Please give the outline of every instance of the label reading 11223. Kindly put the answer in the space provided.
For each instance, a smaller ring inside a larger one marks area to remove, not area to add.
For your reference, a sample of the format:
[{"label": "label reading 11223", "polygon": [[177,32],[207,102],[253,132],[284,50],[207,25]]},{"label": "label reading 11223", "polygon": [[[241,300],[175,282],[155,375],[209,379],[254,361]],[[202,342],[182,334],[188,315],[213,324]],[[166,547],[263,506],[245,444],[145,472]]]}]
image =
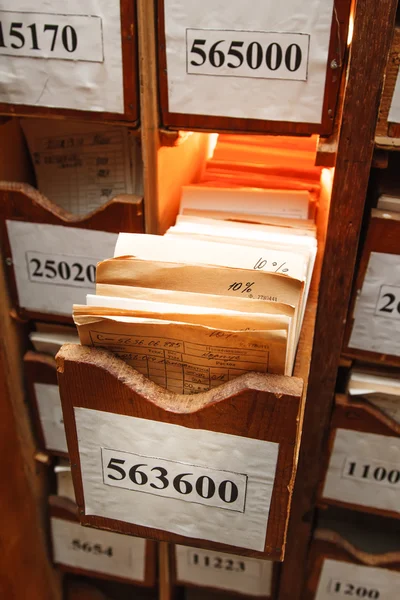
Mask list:
[{"label": "label reading 11223", "polygon": [[254,560],[250,560],[239,556],[235,558],[230,555],[219,553],[215,553],[203,550],[197,549],[188,551],[188,560],[189,566],[215,570],[236,573],[240,573],[248,577],[260,577],[261,573],[260,563]]},{"label": "label reading 11223", "polygon": [[150,494],[182,500],[193,503],[244,513],[247,485],[247,475],[233,472],[211,469],[206,467],[157,458],[128,453],[110,449],[102,448],[101,452],[104,484]]},{"label": "label reading 11223", "polygon": [[5,55],[26,57],[94,62],[103,62],[102,20],[99,16],[73,15],[46,13],[0,11],[0,55]]},{"label": "label reading 11223", "polygon": [[310,37],[307,33],[238,31],[201,29],[186,29],[186,61],[188,74],[271,79],[296,80],[303,81],[307,80]]}]

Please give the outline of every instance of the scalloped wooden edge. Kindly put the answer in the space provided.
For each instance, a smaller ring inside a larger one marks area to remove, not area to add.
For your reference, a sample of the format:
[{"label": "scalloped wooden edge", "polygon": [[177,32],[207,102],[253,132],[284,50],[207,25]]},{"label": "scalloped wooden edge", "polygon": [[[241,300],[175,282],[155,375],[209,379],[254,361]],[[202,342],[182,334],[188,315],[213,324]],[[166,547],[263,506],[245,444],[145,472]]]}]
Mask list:
[{"label": "scalloped wooden edge", "polygon": [[300,397],[303,389],[303,380],[299,378],[268,374],[250,373],[242,375],[211,390],[191,395],[176,394],[159,386],[140,373],[109,351],[101,349],[71,344],[67,344],[62,346],[56,356],[57,370],[60,374],[64,372],[64,361],[70,361],[93,366],[107,372],[121,382],[133,392],[138,393],[157,406],[165,410],[176,413],[194,413],[206,407],[237,395],[246,390],[252,390],[272,394],[278,399],[283,396],[295,396]]},{"label": "scalloped wooden edge", "polygon": [[375,419],[383,425],[392,431],[394,435],[400,436],[400,424],[393,420],[378,408],[366,400],[365,401],[353,400],[345,394],[337,394],[335,397],[335,406],[343,409],[350,410],[353,408],[360,409],[371,417]]},{"label": "scalloped wooden edge", "polygon": [[50,495],[48,498],[48,503],[50,510],[50,517],[52,508],[60,511],[65,512],[73,518],[79,523],[78,512],[78,507],[75,502],[69,498],[63,496],[55,495]]},{"label": "scalloped wooden edge", "polygon": [[326,529],[317,529],[314,533],[314,538],[315,540],[327,542],[346,552],[360,562],[369,566],[380,566],[394,564],[400,564],[400,550],[397,552],[389,552],[381,554],[374,554],[368,553],[357,548],[338,533],[332,530]]},{"label": "scalloped wooden edge", "polygon": [[67,223],[79,223],[84,222],[97,215],[105,211],[110,205],[118,203],[125,203],[139,206],[143,199],[142,197],[134,194],[121,194],[114,197],[103,205],[96,209],[83,215],[76,215],[65,210],[50,200],[34,187],[26,183],[0,181],[0,192],[15,192],[20,193],[31,199],[34,204],[38,205],[56,217]]}]

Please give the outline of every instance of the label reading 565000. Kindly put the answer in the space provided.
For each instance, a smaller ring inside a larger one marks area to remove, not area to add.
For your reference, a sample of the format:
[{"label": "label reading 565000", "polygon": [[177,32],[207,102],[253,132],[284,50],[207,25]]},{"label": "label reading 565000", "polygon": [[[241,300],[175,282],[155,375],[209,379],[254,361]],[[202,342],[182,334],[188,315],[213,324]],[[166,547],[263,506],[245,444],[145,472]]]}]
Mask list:
[{"label": "label reading 565000", "polygon": [[182,500],[186,502],[201,504],[244,513],[245,506],[247,483],[247,474],[216,470],[201,466],[123,452],[110,449],[102,448],[103,482],[107,485],[119,487],[135,491]]},{"label": "label reading 565000", "polygon": [[186,29],[187,74],[209,75],[269,79],[284,79],[306,81],[307,77],[310,36],[302,33],[282,32],[217,30],[205,29]]}]

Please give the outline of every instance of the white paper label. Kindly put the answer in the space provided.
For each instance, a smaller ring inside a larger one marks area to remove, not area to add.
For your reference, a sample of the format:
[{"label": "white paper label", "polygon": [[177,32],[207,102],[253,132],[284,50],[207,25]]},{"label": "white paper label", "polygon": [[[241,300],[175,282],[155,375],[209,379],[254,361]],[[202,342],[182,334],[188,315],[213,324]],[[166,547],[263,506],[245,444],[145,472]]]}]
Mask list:
[{"label": "white paper label", "polygon": [[54,562],[60,564],[137,581],[145,581],[145,547],[146,543],[144,539],[114,533],[106,531],[83,527],[78,523],[51,517],[51,529],[53,544]]},{"label": "white paper label", "polygon": [[204,430],[195,430],[180,426],[82,408],[75,408],[75,414],[84,491],[85,513],[167,531],[188,537],[198,538],[260,551],[264,550],[269,511],[273,489],[279,444]]},{"label": "white paper label", "polygon": [[68,452],[67,447],[59,389],[57,385],[39,383],[35,382],[34,387],[37,405],[45,442],[46,449],[61,452]]},{"label": "white paper label", "polygon": [[348,347],[395,356],[400,356],[400,255],[372,252],[369,261],[361,292],[357,300],[354,312],[354,323]]},{"label": "white paper label", "polygon": [[395,87],[393,94],[389,112],[388,119],[388,123],[400,123],[400,70],[397,75]]},{"label": "white paper label", "polygon": [[271,596],[273,563],[267,561],[212,551],[177,545],[175,547],[177,578],[179,583],[223,589],[254,596]]},{"label": "white paper label", "polygon": [[400,587],[400,573],[386,569],[360,565],[329,559],[324,560],[316,595],[314,600],[333,600],[334,598],[345,599],[350,597],[374,600],[393,600],[398,597],[398,591]]},{"label": "white paper label", "polygon": [[98,262],[113,255],[117,234],[60,226],[12,221],[6,221],[12,254],[12,258],[19,299],[19,306],[28,310],[71,316],[73,304],[85,304],[86,294],[95,290],[95,269]]},{"label": "white paper label", "polygon": [[243,513],[245,509],[245,501],[247,489],[247,475],[243,474],[214,470],[196,465],[162,459],[102,448],[103,482],[107,485],[179,500],[211,506]]},{"label": "white paper label", "polygon": [[177,113],[313,123],[321,123],[329,45],[333,11],[333,0],[292,0],[279,4],[273,0],[241,2],[221,0],[165,0],[165,25],[168,80],[168,106],[170,112]]},{"label": "white paper label", "polygon": [[101,17],[91,16],[65,15],[49,13],[13,12],[0,10],[0,55],[19,56],[50,59],[60,59],[78,61],[103,62],[102,25]]},{"label": "white paper label", "polygon": [[393,437],[342,429],[337,429],[324,487],[323,497],[375,508],[400,512],[400,439]]},{"label": "white paper label", "polygon": [[310,36],[297,33],[287,33],[215,30],[186,29],[187,74],[270,79],[290,79],[303,81],[307,79],[308,56]]},{"label": "white paper label", "polygon": [[12,5],[5,0],[0,0],[0,102],[72,109],[124,113],[124,107],[120,11],[120,2],[108,2],[104,0],[69,0],[65,2],[49,0],[38,9],[38,4],[32,0],[13,0]]}]

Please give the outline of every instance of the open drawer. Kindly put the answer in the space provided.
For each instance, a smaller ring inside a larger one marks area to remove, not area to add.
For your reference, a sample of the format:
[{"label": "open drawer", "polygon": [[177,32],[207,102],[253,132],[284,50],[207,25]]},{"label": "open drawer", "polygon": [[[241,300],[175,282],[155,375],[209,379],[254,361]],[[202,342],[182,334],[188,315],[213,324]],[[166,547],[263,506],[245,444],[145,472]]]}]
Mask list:
[{"label": "open drawer", "polygon": [[83,524],[129,534],[175,543],[283,561],[290,505],[295,475],[299,440],[298,423],[303,382],[297,378],[249,373],[209,391],[193,395],[177,395],[159,387],[111,353],[89,347],[65,345],[57,355],[58,375],[68,447],[80,520]]}]

